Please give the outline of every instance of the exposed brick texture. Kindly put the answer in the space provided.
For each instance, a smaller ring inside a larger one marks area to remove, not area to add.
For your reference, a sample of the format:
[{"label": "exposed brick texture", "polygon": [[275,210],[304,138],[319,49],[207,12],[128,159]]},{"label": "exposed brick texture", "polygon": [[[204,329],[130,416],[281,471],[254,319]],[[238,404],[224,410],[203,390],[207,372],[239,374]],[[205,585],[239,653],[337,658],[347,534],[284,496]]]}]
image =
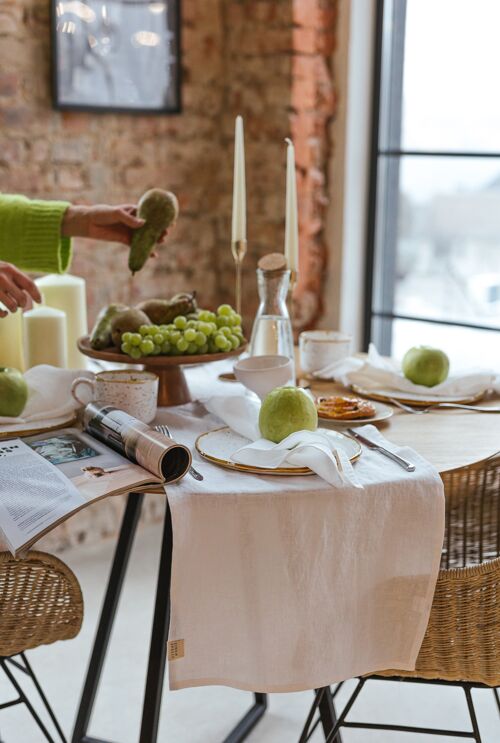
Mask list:
[{"label": "exposed brick texture", "polygon": [[196,287],[204,304],[233,300],[233,271],[229,245],[230,235],[233,117],[241,112],[246,124],[249,253],[244,266],[245,314],[250,322],[256,303],[254,273],[257,257],[269,250],[282,250],[284,221],[285,153],[284,137],[293,134],[298,160],[301,243],[301,279],[297,294],[296,319],[301,325],[311,324],[320,311],[321,277],[325,259],[322,231],[326,185],[327,125],[335,107],[330,62],[335,26],[335,0],[183,0],[183,114],[171,117],[144,117],[55,112],[50,105],[50,41],[48,0],[0,0],[0,189],[44,198],[67,198],[76,202],[134,202],[144,190],[154,185],[167,187],[179,194],[182,216],[157,262],[149,264],[131,286],[127,273],[125,256],[121,247],[96,245],[80,241],[72,270],[88,278],[91,319],[102,305],[113,299],[125,301]]},{"label": "exposed brick texture", "polygon": [[300,243],[300,266],[299,281],[294,300],[294,318],[297,329],[312,327],[321,314],[323,282],[327,258],[327,246],[324,233],[325,212],[328,201],[327,166],[329,155],[328,125],[335,111],[335,92],[331,61],[334,47],[337,5],[336,0],[293,0],[294,34],[293,38],[292,99],[291,129],[297,155]]},{"label": "exposed brick texture", "polygon": [[244,266],[244,309],[248,330],[256,308],[255,266],[263,253],[283,249],[285,200],[285,137],[292,135],[296,146],[300,211],[301,271],[294,312],[296,327],[311,326],[321,312],[322,279],[327,255],[323,230],[327,194],[328,124],[336,106],[330,58],[335,40],[336,0],[182,0],[183,106],[182,115],[158,117],[58,112],[51,108],[49,1],[45,0],[0,0],[0,190],[44,198],[66,198],[75,202],[134,202],[150,186],[166,187],[178,194],[182,215],[156,262],[151,261],[133,282],[129,279],[123,247],[78,241],[72,271],[87,278],[90,320],[108,301],[128,301],[196,289],[201,302],[210,305],[233,300],[234,276],[230,245],[234,118],[239,112],[244,116],[246,136],[249,250]]}]

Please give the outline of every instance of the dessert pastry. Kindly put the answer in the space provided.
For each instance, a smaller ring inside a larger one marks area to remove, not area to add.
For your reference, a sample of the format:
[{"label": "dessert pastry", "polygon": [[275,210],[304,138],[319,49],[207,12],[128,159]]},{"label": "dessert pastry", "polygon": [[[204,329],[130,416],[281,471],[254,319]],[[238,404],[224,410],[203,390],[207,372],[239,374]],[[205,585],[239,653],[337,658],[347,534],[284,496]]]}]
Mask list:
[{"label": "dessert pastry", "polygon": [[330,396],[328,397],[319,397],[316,402],[317,411],[320,418],[340,420],[353,420],[373,417],[376,412],[374,405],[367,400],[361,398],[341,396]]}]

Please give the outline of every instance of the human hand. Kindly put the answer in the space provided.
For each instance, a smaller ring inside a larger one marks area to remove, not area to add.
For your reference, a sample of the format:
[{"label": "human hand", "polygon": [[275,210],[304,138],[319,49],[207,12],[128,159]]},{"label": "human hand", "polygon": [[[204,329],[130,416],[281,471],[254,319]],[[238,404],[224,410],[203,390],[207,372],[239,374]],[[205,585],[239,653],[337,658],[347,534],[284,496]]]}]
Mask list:
[{"label": "human hand", "polygon": [[[137,216],[137,210],[135,205],[126,204],[118,206],[99,205],[89,206],[69,206],[64,216],[62,224],[62,235],[70,237],[74,236],[87,237],[99,240],[122,243],[129,247],[134,230],[144,225],[144,220]],[[166,232],[160,237],[160,243],[165,239]]]},{"label": "human hand", "polygon": [[[0,261],[0,301],[10,312],[14,312],[19,308],[26,308],[30,306],[32,300],[39,303],[43,300],[37,286],[28,276],[23,273],[12,264]],[[0,318],[5,317],[8,313],[7,311],[0,309]]]}]

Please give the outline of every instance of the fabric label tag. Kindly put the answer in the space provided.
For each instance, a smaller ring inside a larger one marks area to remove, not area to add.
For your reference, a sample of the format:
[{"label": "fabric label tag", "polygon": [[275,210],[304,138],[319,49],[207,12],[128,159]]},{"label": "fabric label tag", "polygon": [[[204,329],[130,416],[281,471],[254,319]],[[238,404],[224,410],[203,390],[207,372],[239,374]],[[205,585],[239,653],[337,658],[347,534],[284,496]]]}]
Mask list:
[{"label": "fabric label tag", "polygon": [[184,657],[184,639],[178,639],[180,640],[167,641],[167,657],[168,661],[173,661]]}]

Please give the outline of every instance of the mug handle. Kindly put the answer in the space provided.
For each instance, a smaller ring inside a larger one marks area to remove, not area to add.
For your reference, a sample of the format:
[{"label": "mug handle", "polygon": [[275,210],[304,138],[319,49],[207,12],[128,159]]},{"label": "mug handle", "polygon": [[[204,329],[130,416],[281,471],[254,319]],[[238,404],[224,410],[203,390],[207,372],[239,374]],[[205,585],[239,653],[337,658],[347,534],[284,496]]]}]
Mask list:
[{"label": "mug handle", "polygon": [[86,384],[90,386],[93,396],[95,385],[95,381],[85,377],[78,377],[73,381],[71,389],[71,393],[73,397],[80,405],[84,406],[88,403],[82,400],[78,397],[76,392],[78,385],[82,384]]}]

